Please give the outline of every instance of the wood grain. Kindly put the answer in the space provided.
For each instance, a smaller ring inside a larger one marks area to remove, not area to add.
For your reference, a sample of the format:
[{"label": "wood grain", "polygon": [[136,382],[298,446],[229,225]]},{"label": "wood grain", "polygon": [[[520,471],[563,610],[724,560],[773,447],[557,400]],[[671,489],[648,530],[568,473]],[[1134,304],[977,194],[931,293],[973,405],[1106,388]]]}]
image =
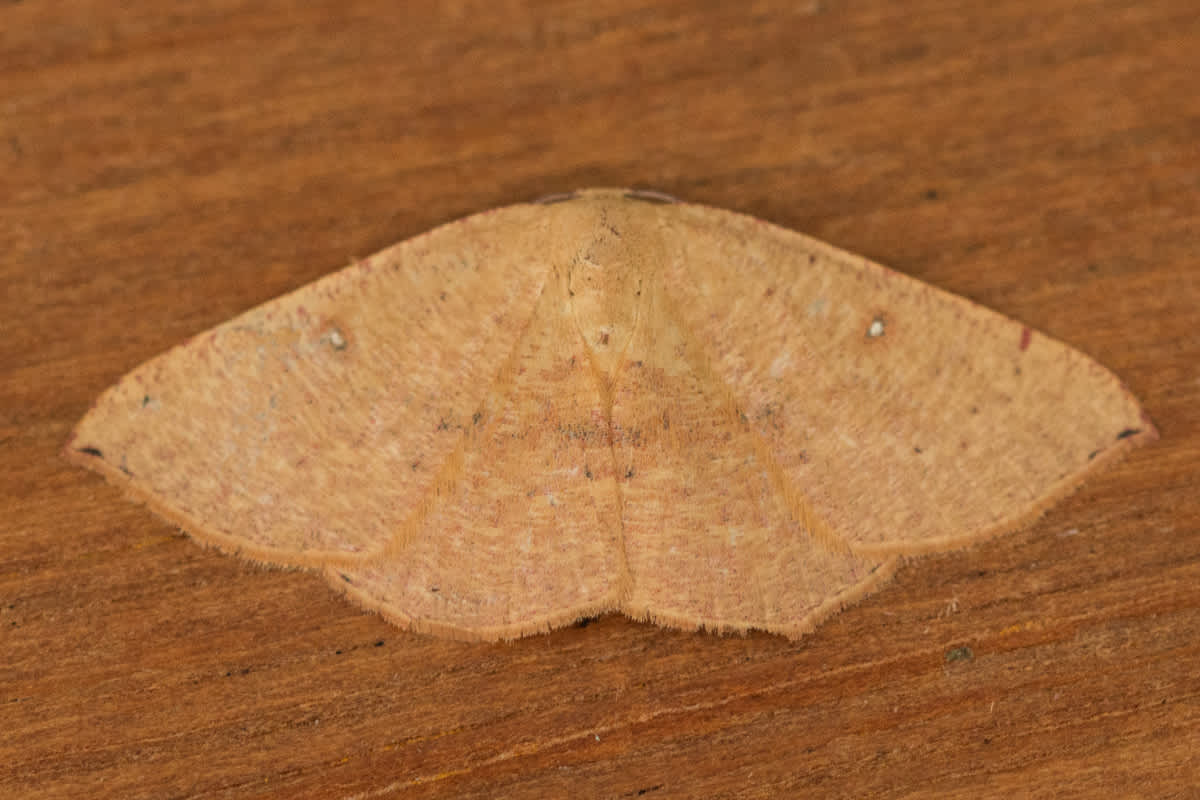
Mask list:
[{"label": "wood grain", "polygon": [[[1200,21],[1190,0],[679,2],[204,2],[170,4],[27,0],[0,5],[0,760],[0,797],[242,798],[247,797],[1200,797],[1200,306]],[[614,617],[507,645],[457,644],[402,633],[329,593],[317,576],[259,568],[202,549],[57,454],[69,430],[99,392],[132,366],[241,311],[412,234],[470,212],[586,185],[637,185],[756,215],[807,233],[984,304],[1077,347],[1117,372],[1145,405],[1163,437],[1091,482],[1024,534],[906,566],[892,585],[795,644],[769,634],[727,638],[671,632]]]}]

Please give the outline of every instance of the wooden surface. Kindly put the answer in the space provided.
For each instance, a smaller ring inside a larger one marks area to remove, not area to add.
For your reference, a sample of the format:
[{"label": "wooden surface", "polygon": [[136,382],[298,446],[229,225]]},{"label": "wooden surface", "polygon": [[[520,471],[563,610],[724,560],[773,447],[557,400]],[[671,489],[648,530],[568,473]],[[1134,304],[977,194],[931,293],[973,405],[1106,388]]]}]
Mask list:
[{"label": "wooden surface", "polygon": [[[327,797],[1200,797],[1200,136],[1200,19],[1191,0],[644,2],[259,3],[219,0],[179,4],[20,0],[0,5],[0,714],[0,796],[172,798]],[[57,453],[73,423],[126,370],[195,333],[381,247],[466,213],[585,185],[637,185],[760,216],[816,236],[986,305],[1074,345],[1123,376],[1163,436],[1088,484],[1025,533],[906,566],[892,585],[795,644],[767,634],[725,638],[672,632],[614,617],[507,645],[458,644],[402,633],[337,597],[314,575],[263,569],[201,548]]]}]

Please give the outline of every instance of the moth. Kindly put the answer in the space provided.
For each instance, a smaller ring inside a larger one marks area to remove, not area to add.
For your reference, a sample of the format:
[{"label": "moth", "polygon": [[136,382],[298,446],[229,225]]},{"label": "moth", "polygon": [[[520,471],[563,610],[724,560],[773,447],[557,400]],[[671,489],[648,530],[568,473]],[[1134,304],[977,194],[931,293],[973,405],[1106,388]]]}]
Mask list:
[{"label": "moth", "polygon": [[1113,374],[1081,353],[1010,319],[812,238],[742,215],[633,190],[594,189],[478,214],[405,241],[224,323],[134,369],[101,397],[78,425],[66,451],[73,460],[98,471],[201,542],[254,561],[314,569],[358,604],[407,629],[466,639],[513,639],[610,611],[685,629],[766,630],[794,638],[886,582],[903,557],[958,548],[1025,526],[1094,471],[1157,435],[1136,400]]}]

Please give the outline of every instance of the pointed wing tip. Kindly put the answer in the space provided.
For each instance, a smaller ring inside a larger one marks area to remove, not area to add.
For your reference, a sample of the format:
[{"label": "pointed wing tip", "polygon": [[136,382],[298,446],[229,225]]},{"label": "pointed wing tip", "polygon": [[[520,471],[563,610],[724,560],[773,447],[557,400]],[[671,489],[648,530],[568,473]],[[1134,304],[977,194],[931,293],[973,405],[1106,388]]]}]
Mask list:
[{"label": "pointed wing tip", "polygon": [[72,427],[66,439],[60,449],[60,453],[66,458],[74,463],[85,463],[77,451],[86,447],[88,443],[80,442],[81,434],[96,409],[97,404],[93,403],[85,414],[78,419]]},{"label": "pointed wing tip", "polygon": [[103,448],[93,441],[81,436],[85,423],[92,413],[90,410],[76,425],[59,449],[59,455],[69,463],[98,473],[108,478],[116,477],[108,474],[113,468],[106,458]]},{"label": "pointed wing tip", "polygon": [[[1133,406],[1132,411],[1124,425],[1115,435],[1110,445],[1104,448],[1103,452],[1116,451],[1121,454],[1126,454],[1131,450],[1156,442],[1161,438],[1161,432],[1149,415],[1133,395],[1125,390]],[[1093,457],[1100,454],[1094,452]]]},{"label": "pointed wing tip", "polygon": [[59,455],[72,463],[77,463],[76,444],[78,437],[78,425],[70,431],[70,433],[59,449]]},{"label": "pointed wing tip", "polygon": [[124,466],[123,458],[115,460],[102,449],[79,439],[77,427],[60,449],[60,453],[67,462],[98,474],[107,483],[118,489],[127,500],[145,507],[160,521],[181,531],[202,547],[211,548],[259,566],[286,569],[323,567],[327,565],[352,566],[368,559],[371,555],[336,551],[296,550],[263,547],[211,527],[192,513],[162,497]]},{"label": "pointed wing tip", "polygon": [[1141,411],[1138,427],[1127,427],[1119,431],[1109,445],[1093,452],[1079,468],[1048,487],[1037,497],[1008,517],[964,534],[901,542],[885,542],[881,545],[857,544],[852,546],[852,552],[865,557],[898,556],[902,558],[917,558],[933,554],[960,550],[1033,527],[1052,508],[1076,492],[1088,481],[1117,464],[1134,450],[1157,441],[1161,435],[1145,413]]},{"label": "pointed wing tip", "polygon": [[1161,436],[1160,432],[1158,428],[1143,408],[1140,412],[1141,429],[1137,432],[1136,441],[1140,444],[1148,444],[1158,440]]}]

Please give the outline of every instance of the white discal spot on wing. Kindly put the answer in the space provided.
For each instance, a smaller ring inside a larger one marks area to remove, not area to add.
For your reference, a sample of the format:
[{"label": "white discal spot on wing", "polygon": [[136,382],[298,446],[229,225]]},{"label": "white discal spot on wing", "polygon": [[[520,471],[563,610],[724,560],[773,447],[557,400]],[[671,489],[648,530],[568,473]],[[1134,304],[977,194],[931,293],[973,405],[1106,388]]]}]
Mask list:
[{"label": "white discal spot on wing", "polygon": [[873,320],[868,328],[867,333],[868,337],[875,338],[883,336],[885,331],[885,325],[883,319],[877,318]]},{"label": "white discal spot on wing", "polygon": [[326,335],[324,338],[334,350],[341,350],[345,348],[347,343],[344,337],[337,328],[332,328]]}]

